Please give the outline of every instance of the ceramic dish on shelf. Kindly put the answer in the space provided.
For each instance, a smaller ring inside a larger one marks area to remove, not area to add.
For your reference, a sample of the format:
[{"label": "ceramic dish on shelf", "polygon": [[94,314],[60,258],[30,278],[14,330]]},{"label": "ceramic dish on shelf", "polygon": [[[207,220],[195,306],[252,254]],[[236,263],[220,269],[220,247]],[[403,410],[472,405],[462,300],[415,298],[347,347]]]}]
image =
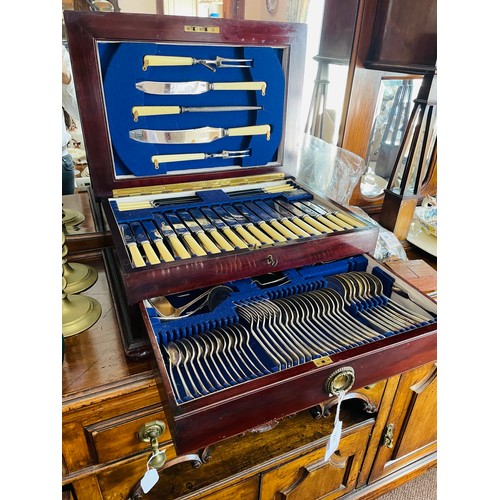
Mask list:
[{"label": "ceramic dish on shelf", "polygon": [[423,228],[418,218],[416,218],[412,221],[406,240],[411,243],[417,247],[434,256],[437,257],[437,237],[427,233]]},{"label": "ceramic dish on shelf", "polygon": [[417,207],[415,210],[415,216],[420,223],[424,231],[428,234],[437,237],[437,206],[432,206],[430,207]]}]

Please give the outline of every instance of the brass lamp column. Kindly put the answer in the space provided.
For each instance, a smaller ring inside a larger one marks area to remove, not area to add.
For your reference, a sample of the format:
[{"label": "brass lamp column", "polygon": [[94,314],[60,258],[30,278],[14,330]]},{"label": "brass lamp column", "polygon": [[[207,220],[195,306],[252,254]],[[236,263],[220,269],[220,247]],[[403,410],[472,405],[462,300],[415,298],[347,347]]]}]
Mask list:
[{"label": "brass lamp column", "polygon": [[435,74],[427,74],[424,78],[417,97],[414,101],[414,106],[386,189],[384,191],[384,199],[379,220],[380,225],[393,232],[398,239],[403,240],[407,236],[418,200],[425,169],[435,158],[437,147],[437,139],[434,133],[435,128],[437,96],[437,78]]}]

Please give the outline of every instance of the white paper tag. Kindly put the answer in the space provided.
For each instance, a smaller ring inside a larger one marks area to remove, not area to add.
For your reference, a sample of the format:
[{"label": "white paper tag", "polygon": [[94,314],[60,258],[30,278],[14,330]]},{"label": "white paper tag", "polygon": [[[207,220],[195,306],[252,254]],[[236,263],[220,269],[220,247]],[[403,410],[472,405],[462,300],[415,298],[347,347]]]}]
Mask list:
[{"label": "white paper tag", "polygon": [[342,429],[342,421],[339,420],[340,414],[340,407],[345,395],[345,391],[339,391],[339,393],[335,418],[334,424],[334,428],[327,444],[325,453],[324,462],[327,462],[333,454],[338,448],[340,441]]},{"label": "white paper tag", "polygon": [[327,444],[324,460],[326,463],[337,449],[339,444],[342,430],[342,421],[338,421],[335,426]]},{"label": "white paper tag", "polygon": [[147,470],[140,482],[141,486],[142,489],[145,494],[149,492],[159,480],[159,475],[157,470],[153,468]]}]

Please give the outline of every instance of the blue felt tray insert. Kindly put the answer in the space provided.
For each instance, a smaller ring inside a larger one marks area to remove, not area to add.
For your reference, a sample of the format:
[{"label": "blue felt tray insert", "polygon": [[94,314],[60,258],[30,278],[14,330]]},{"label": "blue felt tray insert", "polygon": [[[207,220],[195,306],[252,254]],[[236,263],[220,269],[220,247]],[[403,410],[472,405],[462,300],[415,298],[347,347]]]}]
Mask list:
[{"label": "blue felt tray insert", "polygon": [[[109,42],[99,41],[98,47],[103,83],[104,97],[114,161],[116,176],[133,175],[138,177],[164,174],[184,170],[233,166],[252,167],[261,166],[277,160],[282,135],[285,95],[285,80],[283,70],[283,49],[270,47],[236,47],[216,45],[178,45],[132,42]],[[227,137],[203,144],[145,144],[130,139],[129,131],[141,128],[157,130],[180,130],[206,127],[227,128],[257,125],[268,124],[272,127],[270,141],[265,136]],[[186,81],[239,82],[266,81],[267,85],[264,97],[259,91],[211,91],[196,95],[151,95],[136,89],[135,84],[141,81],[180,82]],[[188,66],[150,67],[144,72],[142,68],[144,55],[171,55],[213,60],[217,56],[230,58],[254,60],[250,68],[220,68],[213,72],[199,64]],[[196,112],[171,115],[139,117],[136,123],[131,112],[133,106],[147,106],[152,105],[181,106],[185,107],[242,105],[249,106],[262,106],[262,110],[225,112]],[[218,153],[223,150],[237,151],[251,149],[251,156],[232,159],[208,159],[196,161],[161,163],[156,170],[151,160],[152,155],[191,153]]]}]

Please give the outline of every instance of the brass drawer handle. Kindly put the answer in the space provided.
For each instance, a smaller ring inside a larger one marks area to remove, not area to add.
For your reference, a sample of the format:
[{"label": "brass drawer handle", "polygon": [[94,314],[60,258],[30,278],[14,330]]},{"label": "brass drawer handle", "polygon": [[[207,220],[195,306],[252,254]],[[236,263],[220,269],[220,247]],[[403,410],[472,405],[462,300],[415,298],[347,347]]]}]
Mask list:
[{"label": "brass drawer handle", "polygon": [[156,469],[160,469],[166,462],[166,456],[165,451],[160,451],[159,446],[158,437],[164,433],[166,426],[164,422],[160,420],[154,420],[156,421],[149,422],[143,425],[138,431],[139,439],[145,442],[150,442],[152,449],[152,455],[148,463],[150,466]]},{"label": "brass drawer handle", "polygon": [[355,380],[355,376],[354,369],[349,366],[345,366],[347,367],[342,367],[333,372],[327,379],[324,387],[327,393],[331,396],[338,396],[341,390],[342,391],[346,392],[351,389],[353,385]]}]

